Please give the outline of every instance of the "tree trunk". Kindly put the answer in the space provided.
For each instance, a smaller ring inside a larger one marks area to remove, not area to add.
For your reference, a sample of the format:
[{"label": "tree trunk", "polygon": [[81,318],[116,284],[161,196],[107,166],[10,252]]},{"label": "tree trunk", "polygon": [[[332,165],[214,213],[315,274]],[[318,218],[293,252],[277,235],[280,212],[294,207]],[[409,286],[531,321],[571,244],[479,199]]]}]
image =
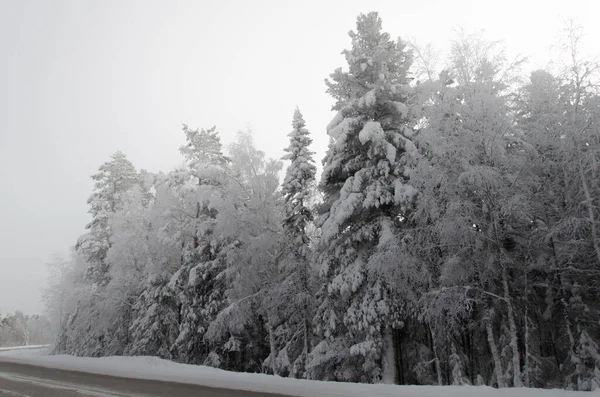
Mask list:
[{"label": "tree trunk", "polygon": [[498,384],[498,388],[505,388],[506,386],[504,380],[502,366],[500,357],[495,340],[491,323],[491,319],[486,319],[485,321],[487,337],[494,364],[494,369]]},{"label": "tree trunk", "polygon": [[303,263],[302,274],[302,280],[305,297],[304,298],[303,309],[304,313],[303,324],[303,334],[304,340],[303,353],[303,364],[302,373],[304,373],[308,359],[308,355],[311,349],[312,340],[311,335],[312,331],[310,323],[310,315],[308,303],[307,298],[310,294],[308,275],[308,264],[306,258]]},{"label": "tree trunk", "polygon": [[573,334],[571,328],[571,322],[568,315],[567,303],[565,298],[561,296],[561,301],[563,309],[563,318],[565,322],[565,326],[567,335],[570,344],[568,349],[572,350],[575,344],[575,342]]},{"label": "tree trunk", "polygon": [[530,372],[529,363],[529,336],[530,338],[529,331],[528,306],[529,289],[529,285],[528,274],[525,270],[525,301],[524,324],[524,330],[525,334],[524,339],[525,350],[524,355],[524,378],[526,387],[531,387]]},{"label": "tree trunk", "polygon": [[269,364],[273,372],[273,375],[278,375],[278,372],[276,366],[276,358],[277,356],[275,339],[274,337],[272,324],[270,318],[270,316],[267,316],[267,330],[269,334],[270,350],[270,357]]},{"label": "tree trunk", "polygon": [[531,387],[530,379],[529,356],[529,337],[528,314],[528,309],[526,305],[524,317],[525,337],[525,350],[524,365],[524,369],[525,387]]},{"label": "tree trunk", "polygon": [[195,217],[196,221],[195,230],[193,240],[193,248],[196,249],[199,247],[199,237],[198,220],[200,216],[200,204],[201,203],[197,202],[196,207],[196,213]]},{"label": "tree trunk", "polygon": [[398,383],[402,385],[406,383],[405,379],[404,366],[403,358],[402,343],[402,330],[395,330],[394,334],[394,338],[396,347],[396,359],[397,375]]},{"label": "tree trunk", "polygon": [[393,331],[391,327],[386,327],[384,334],[384,347],[383,370],[383,374],[382,379],[384,384],[395,384],[396,379],[396,370],[395,349],[394,342]]},{"label": "tree trunk", "polygon": [[[445,360],[445,375],[447,380],[451,379],[451,372],[449,360]],[[446,357],[449,357],[450,355],[449,347],[450,343],[446,335],[445,345],[445,349]]]},{"label": "tree trunk", "polygon": [[588,212],[589,221],[591,226],[592,241],[596,256],[597,261],[598,261],[597,265],[600,266],[600,244],[599,237],[597,233],[596,223],[595,219],[594,210],[593,199],[591,195],[585,174],[585,170],[584,169],[580,159],[579,164],[579,171],[580,177],[586,200],[586,205]]},{"label": "tree trunk", "polygon": [[508,318],[510,334],[510,346],[512,351],[513,371],[513,379],[514,387],[523,387],[523,383],[521,375],[520,360],[520,356],[518,344],[517,330],[512,303],[509,291],[508,280],[508,276],[505,268],[503,268],[502,273],[504,292],[504,297],[507,305],[508,313]]},{"label": "tree trunk", "polygon": [[310,322],[308,313],[308,309],[305,304],[304,312],[305,311],[304,319],[303,324],[304,322],[304,331],[303,329],[304,337],[304,343],[303,350],[304,362],[302,370],[305,371],[306,363],[308,359],[308,355],[311,349]]},{"label": "tree trunk", "polygon": [[428,326],[429,330],[434,358],[435,367],[437,376],[437,379],[438,385],[443,386],[442,373],[439,356],[438,355],[435,341],[435,337],[432,330],[430,325]]},{"label": "tree trunk", "polygon": [[466,367],[468,374],[469,379],[472,385],[475,385],[474,373],[473,350],[471,330],[467,329],[464,334],[464,347],[468,362]]}]

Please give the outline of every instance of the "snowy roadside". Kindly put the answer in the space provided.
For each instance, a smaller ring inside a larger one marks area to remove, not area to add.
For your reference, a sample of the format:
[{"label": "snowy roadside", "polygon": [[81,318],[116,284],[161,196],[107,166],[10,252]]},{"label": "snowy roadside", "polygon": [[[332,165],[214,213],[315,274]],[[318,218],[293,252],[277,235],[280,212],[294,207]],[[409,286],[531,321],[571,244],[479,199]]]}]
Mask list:
[{"label": "snowy roadside", "polygon": [[47,350],[51,348],[51,345],[29,345],[25,346],[20,346],[4,347],[0,347],[0,354],[3,354],[7,352],[22,351],[33,351],[31,350],[39,351],[37,350],[42,351],[47,353]]},{"label": "snowy roadside", "polygon": [[203,366],[180,364],[152,357],[121,357],[87,358],[64,355],[51,356],[31,355],[18,355],[6,353],[0,355],[0,360],[9,362],[104,375],[202,385],[211,387],[271,393],[302,397],[393,397],[454,397],[487,396],[510,397],[558,397],[583,396],[584,392],[572,392],[561,390],[523,389],[507,389],[499,390],[487,387],[427,386],[410,386],[378,385],[326,382],[292,379],[260,374],[234,373]]}]

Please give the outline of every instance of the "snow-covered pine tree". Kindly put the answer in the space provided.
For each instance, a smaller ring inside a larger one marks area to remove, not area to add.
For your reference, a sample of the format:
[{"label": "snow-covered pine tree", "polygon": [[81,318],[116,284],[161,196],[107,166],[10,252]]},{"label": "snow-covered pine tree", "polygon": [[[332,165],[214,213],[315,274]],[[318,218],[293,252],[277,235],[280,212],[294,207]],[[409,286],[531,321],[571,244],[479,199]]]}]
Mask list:
[{"label": "snow-covered pine tree", "polygon": [[170,287],[169,282],[174,273],[181,268],[181,237],[185,229],[185,223],[177,222],[188,217],[172,218],[173,211],[179,213],[179,198],[176,194],[177,190],[174,186],[179,179],[180,173],[175,171],[168,174],[159,174],[154,180],[153,184],[155,195],[152,205],[143,219],[144,229],[138,233],[146,241],[148,256],[143,267],[143,273],[138,275],[138,283],[136,297],[132,309],[133,313],[130,331],[130,341],[126,353],[132,355],[157,355],[164,358],[173,358],[172,347],[179,333],[179,311],[177,297],[177,291]]},{"label": "snow-covered pine tree", "polygon": [[281,320],[274,301],[279,298],[273,292],[279,279],[278,262],[281,253],[282,225],[280,202],[278,193],[280,162],[267,158],[264,152],[256,148],[250,131],[238,133],[237,140],[229,146],[228,151],[232,160],[228,182],[215,225],[215,233],[231,242],[221,250],[226,264],[228,305],[209,326],[207,337],[211,344],[210,360],[206,364],[217,365],[225,369],[249,372],[268,371],[277,372],[277,366],[273,364],[278,355],[278,346],[282,345],[275,334]]},{"label": "snow-covered pine tree", "polygon": [[305,122],[298,108],[294,112],[292,125],[294,129],[288,135],[290,139],[290,145],[284,150],[288,153],[282,159],[290,161],[281,189],[284,200],[284,208],[285,212],[283,222],[284,230],[290,236],[290,240],[296,242],[297,250],[294,254],[306,259],[308,252],[303,252],[309,241],[306,230],[307,225],[312,219],[312,214],[309,207],[310,190],[315,179],[316,169],[313,158],[314,153],[309,148],[312,142],[309,131],[305,127]]},{"label": "snow-covered pine tree", "polygon": [[110,160],[99,167],[99,172],[91,176],[95,183],[93,192],[88,201],[92,220],[86,227],[89,231],[79,238],[75,247],[77,255],[78,276],[76,285],[71,287],[73,291],[73,299],[77,299],[76,310],[71,313],[68,323],[69,331],[66,335],[67,351],[72,354],[87,356],[100,356],[108,354],[122,354],[127,338],[128,321],[112,321],[115,317],[128,316],[128,306],[116,308],[107,303],[105,299],[108,295],[108,285],[111,280],[111,266],[108,255],[114,242],[113,221],[118,217],[128,199],[130,193],[135,186],[146,197],[147,192],[141,185],[140,175],[123,153],[119,151],[112,155]]},{"label": "snow-covered pine tree", "polygon": [[143,291],[137,299],[132,308],[134,319],[130,327],[131,341],[127,348],[126,354],[132,355],[156,356],[167,359],[173,358],[171,349],[172,343],[176,340],[179,330],[175,296],[168,286],[166,279],[159,274],[149,274],[143,286]]},{"label": "snow-covered pine tree", "polygon": [[[356,32],[349,32],[352,42],[352,49],[343,51],[350,70],[337,69],[326,82],[329,92],[336,101],[333,109],[339,111],[327,128],[331,141],[324,163],[324,168],[320,185],[326,199],[316,224],[321,227],[322,235],[317,254],[326,281],[321,294],[323,298],[316,316],[317,328],[323,340],[313,353],[309,365],[309,377],[323,377],[323,365],[335,368],[334,373],[326,374],[331,379],[375,382],[384,378],[386,382],[393,382],[395,377],[395,359],[391,333],[399,314],[398,307],[390,298],[390,289],[383,274],[385,266],[381,253],[395,249],[402,225],[402,218],[410,208],[417,192],[407,183],[406,152],[414,152],[414,146],[409,139],[412,132],[405,103],[410,92],[407,74],[411,59],[404,42],[391,40],[389,34],[382,32],[381,20],[375,12],[358,16]],[[333,352],[327,351],[335,347],[342,350]]]},{"label": "snow-covered pine tree", "polygon": [[224,198],[223,187],[226,183],[226,170],[229,160],[222,152],[222,146],[215,127],[208,129],[190,129],[184,124],[183,128],[187,143],[180,150],[187,160],[191,180],[183,181],[180,191],[183,200],[181,209],[187,216],[185,229],[189,232],[183,238],[182,266],[175,274],[170,283],[178,292],[178,304],[180,308],[180,318],[179,335],[174,345],[178,360],[198,364],[202,364],[210,352],[204,339],[204,335],[210,323],[226,303],[225,292],[225,262],[219,253],[223,245],[228,244],[219,235],[213,233],[219,209]]},{"label": "snow-covered pine tree", "polygon": [[283,231],[285,238],[282,258],[280,262],[281,280],[273,291],[284,319],[283,325],[291,337],[283,348],[292,366],[291,371],[294,376],[299,377],[303,376],[307,358],[311,349],[312,329],[312,318],[314,310],[313,290],[312,286],[313,274],[310,261],[312,254],[309,246],[310,240],[306,228],[313,219],[309,203],[312,188],[314,188],[316,169],[313,158],[313,153],[309,148],[312,142],[309,131],[305,127],[305,120],[297,107],[292,120],[293,130],[288,134],[291,144],[284,150],[288,153],[282,158],[291,162],[287,169],[281,188],[283,199]]},{"label": "snow-covered pine tree", "polygon": [[224,167],[231,161],[222,153],[222,146],[219,135],[215,127],[208,129],[190,129],[185,123],[182,129],[186,137],[187,143],[179,149],[187,160],[187,164],[192,175],[197,178],[198,185],[211,184],[220,184],[220,180]]},{"label": "snow-covered pine tree", "polygon": [[99,285],[104,285],[109,281],[108,268],[106,261],[106,254],[111,244],[110,240],[111,234],[109,222],[109,217],[121,208],[123,194],[140,181],[134,166],[120,150],[111,155],[111,160],[98,167],[100,171],[91,177],[95,181],[93,193],[88,200],[90,207],[89,211],[93,219],[85,228],[90,231],[79,238],[76,247],[86,260],[88,264],[85,276],[93,283]]}]

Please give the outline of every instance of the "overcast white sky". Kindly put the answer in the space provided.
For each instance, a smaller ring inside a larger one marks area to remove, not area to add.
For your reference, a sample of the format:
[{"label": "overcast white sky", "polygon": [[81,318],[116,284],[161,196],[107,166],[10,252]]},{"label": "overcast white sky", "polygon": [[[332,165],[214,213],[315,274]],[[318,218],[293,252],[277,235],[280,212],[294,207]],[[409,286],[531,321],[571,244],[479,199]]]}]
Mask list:
[{"label": "overcast white sky", "polygon": [[258,145],[271,156],[280,157],[286,144],[295,105],[299,106],[313,135],[319,162],[327,144],[326,130],[332,102],[325,92],[324,78],[345,62],[339,52],[351,44],[347,32],[353,28],[359,12],[379,11],[385,30],[394,35],[444,47],[459,25],[470,31],[485,29],[490,39],[503,39],[511,52],[532,56],[529,68],[543,66],[560,29],[562,17],[573,17],[586,28],[588,43],[600,42],[597,1],[489,1],[485,0],[295,1],[278,0],[266,1],[182,1],[0,0],[0,315],[18,309],[32,314],[43,310],[40,292],[46,281],[45,263],[53,251],[68,251],[88,221],[86,201],[92,190],[90,175],[117,149],[123,150],[138,168],[168,171],[182,161],[177,149],[183,142],[180,123],[203,127],[217,126],[225,143],[230,142],[237,130],[252,126]]}]

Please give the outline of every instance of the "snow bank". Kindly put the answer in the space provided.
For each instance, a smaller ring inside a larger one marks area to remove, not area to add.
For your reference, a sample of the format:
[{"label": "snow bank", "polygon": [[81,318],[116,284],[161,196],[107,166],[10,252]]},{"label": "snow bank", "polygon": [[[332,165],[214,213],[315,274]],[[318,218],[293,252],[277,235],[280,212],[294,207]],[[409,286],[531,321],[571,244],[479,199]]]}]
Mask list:
[{"label": "snow bank", "polygon": [[0,356],[11,356],[15,355],[19,356],[24,355],[48,355],[52,345],[29,345],[27,346],[22,346],[4,347],[0,348]]},{"label": "snow bank", "polygon": [[20,357],[10,357],[0,356],[0,360],[52,368],[139,379],[158,380],[207,386],[212,387],[253,391],[303,397],[395,397],[399,396],[406,397],[497,397],[582,397],[588,393],[559,390],[525,389],[507,389],[499,390],[487,387],[453,386],[436,387],[432,386],[411,386],[377,385],[324,382],[283,378],[267,375],[229,372],[208,367],[180,364],[152,357],[121,357],[87,358],[59,355],[57,356]]}]

